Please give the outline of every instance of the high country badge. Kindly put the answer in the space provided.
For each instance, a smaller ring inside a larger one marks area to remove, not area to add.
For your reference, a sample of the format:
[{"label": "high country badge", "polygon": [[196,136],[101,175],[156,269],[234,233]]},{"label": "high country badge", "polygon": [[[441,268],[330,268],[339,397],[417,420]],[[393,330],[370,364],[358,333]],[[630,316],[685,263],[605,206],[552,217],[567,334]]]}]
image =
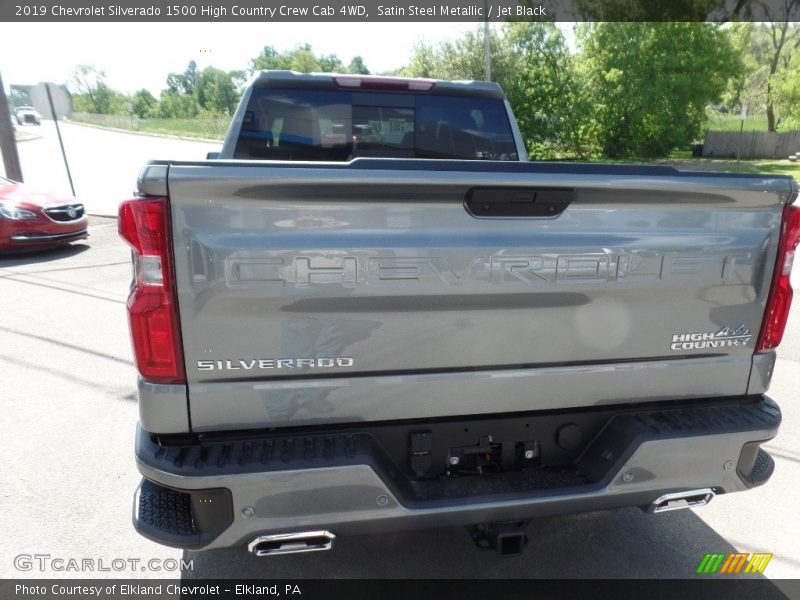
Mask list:
[{"label": "high country badge", "polygon": [[735,329],[726,326],[715,332],[705,332],[674,334],[672,337],[671,350],[688,350],[714,348],[727,348],[746,345],[752,336],[750,330],[742,324]]}]

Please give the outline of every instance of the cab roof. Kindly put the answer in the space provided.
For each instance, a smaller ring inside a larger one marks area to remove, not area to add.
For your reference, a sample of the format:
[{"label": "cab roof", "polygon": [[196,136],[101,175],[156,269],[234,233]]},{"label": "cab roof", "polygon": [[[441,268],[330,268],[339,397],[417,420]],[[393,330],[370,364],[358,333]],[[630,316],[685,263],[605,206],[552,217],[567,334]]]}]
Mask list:
[{"label": "cab roof", "polygon": [[444,80],[351,74],[325,73],[302,73],[286,70],[268,70],[259,72],[254,78],[251,85],[257,88],[286,88],[299,89],[368,91],[377,92],[426,93],[440,95],[460,96],[504,99],[504,93],[497,83],[482,81],[448,81]]}]

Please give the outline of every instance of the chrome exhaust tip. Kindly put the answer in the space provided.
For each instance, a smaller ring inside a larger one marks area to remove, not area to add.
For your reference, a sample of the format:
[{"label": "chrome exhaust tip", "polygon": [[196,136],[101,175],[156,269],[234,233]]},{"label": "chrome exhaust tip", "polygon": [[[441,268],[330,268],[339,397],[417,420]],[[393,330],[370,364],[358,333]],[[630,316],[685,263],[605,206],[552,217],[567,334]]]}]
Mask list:
[{"label": "chrome exhaust tip", "polygon": [[663,495],[655,500],[648,509],[648,513],[657,513],[696,507],[708,505],[714,497],[715,493],[710,487],[688,491],[671,493]]},{"label": "chrome exhaust tip", "polygon": [[271,556],[284,554],[323,551],[332,549],[336,539],[335,535],[328,531],[313,531],[307,532],[265,535],[257,537],[248,544],[248,551],[258,557]]}]

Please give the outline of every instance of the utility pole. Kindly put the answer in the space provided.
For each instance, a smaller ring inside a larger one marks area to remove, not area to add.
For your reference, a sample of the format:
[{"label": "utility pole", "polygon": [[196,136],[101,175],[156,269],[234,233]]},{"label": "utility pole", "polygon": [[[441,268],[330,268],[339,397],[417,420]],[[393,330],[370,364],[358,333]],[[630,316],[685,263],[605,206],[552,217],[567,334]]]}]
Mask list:
[{"label": "utility pole", "polygon": [[737,173],[740,172],[741,148],[742,143],[743,129],[748,108],[746,104],[742,104],[740,116],[740,129],[738,142],[737,157]]},{"label": "utility pole", "polygon": [[14,129],[12,125],[9,107],[2,80],[2,76],[0,74],[0,153],[2,154],[5,171],[7,177],[16,181],[22,182],[23,178],[18,154]]},{"label": "utility pole", "polygon": [[45,83],[45,88],[50,109],[52,117],[56,130],[59,143],[69,182],[73,196],[75,196],[75,190],[64,146],[63,141],[58,123],[58,115],[55,108],[50,89],[50,83]]},{"label": "utility pole", "polygon": [[485,81],[492,81],[491,68],[490,36],[489,17],[488,12],[489,8],[489,4],[488,0],[484,0],[484,51],[485,73]]}]

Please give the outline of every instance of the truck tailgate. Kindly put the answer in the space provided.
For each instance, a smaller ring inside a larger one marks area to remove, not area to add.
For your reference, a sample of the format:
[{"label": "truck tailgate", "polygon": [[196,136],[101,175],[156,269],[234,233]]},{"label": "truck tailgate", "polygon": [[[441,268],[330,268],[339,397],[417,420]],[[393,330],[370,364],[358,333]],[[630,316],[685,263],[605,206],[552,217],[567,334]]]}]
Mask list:
[{"label": "truck tailgate", "polygon": [[791,178],[680,173],[674,169],[374,159],[342,164],[254,163],[171,163],[168,174],[177,284],[192,426],[196,431],[497,413],[626,402],[745,394],[775,259],[782,206],[792,194]]}]

